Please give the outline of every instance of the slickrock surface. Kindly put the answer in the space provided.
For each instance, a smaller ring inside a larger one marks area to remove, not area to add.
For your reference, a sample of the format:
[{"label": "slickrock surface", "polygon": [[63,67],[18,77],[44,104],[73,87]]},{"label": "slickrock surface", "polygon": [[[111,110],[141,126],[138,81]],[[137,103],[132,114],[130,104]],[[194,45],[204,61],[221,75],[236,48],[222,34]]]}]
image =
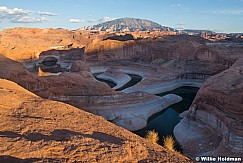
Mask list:
[{"label": "slickrock surface", "polygon": [[[125,93],[121,93],[120,98],[116,98],[118,94],[105,84],[95,80],[90,72],[103,72],[111,67],[115,67],[124,73],[133,73],[142,76],[143,80],[134,86],[123,92],[132,92],[140,90],[152,93],[157,93],[170,90],[185,84],[196,84],[198,87],[203,82],[207,80],[200,89],[188,113],[184,113],[184,118],[175,129],[175,133],[179,142],[183,145],[185,153],[191,156],[203,154],[236,154],[242,153],[242,107],[242,62],[243,46],[214,46],[213,44],[207,45],[208,40],[194,36],[179,35],[167,36],[167,34],[159,32],[134,32],[120,33],[116,36],[102,32],[83,31],[81,30],[74,31],[51,29],[38,29],[16,28],[14,29],[8,29],[0,32],[0,52],[4,56],[0,55],[0,77],[13,81],[42,97],[66,102],[82,109],[86,107],[91,109],[92,104],[96,110],[100,104],[93,102],[97,99],[103,99],[101,103],[111,107],[114,104],[108,102],[112,96],[118,104],[133,98],[135,100],[131,104],[141,101]],[[45,71],[40,71],[38,76],[38,67],[46,57],[57,57],[56,66],[60,65],[60,72],[59,76],[48,76],[50,72],[45,72],[49,67],[42,68]],[[13,61],[23,61],[24,66],[20,63]],[[130,37],[121,37],[126,34]],[[200,83],[193,83],[198,80]],[[109,97],[107,102],[105,97]],[[208,138],[213,135],[213,139]]]},{"label": "slickrock surface", "polygon": [[[158,97],[153,95],[141,92],[136,92],[128,94],[121,93],[116,95],[110,96],[96,96],[86,97],[86,101],[89,101],[89,103],[83,106],[83,110],[85,110],[95,114],[100,115],[112,122],[131,131],[135,131],[144,128],[147,124],[148,118],[154,114],[159,112],[176,103],[180,102],[182,99],[181,97],[173,94],[170,94],[162,97]],[[77,97],[77,101],[72,101],[71,104],[80,108],[82,105],[83,101],[81,101],[82,98]],[[65,100],[62,101],[66,102]],[[62,98],[65,99],[65,97]]]},{"label": "slickrock surface", "polygon": [[97,76],[97,78],[105,80],[111,81],[117,85],[111,89],[115,90],[118,89],[122,87],[126,84],[131,80],[131,77],[128,75],[119,71],[118,69],[111,68],[107,70],[103,73]]},{"label": "slickrock surface", "polygon": [[[73,63],[70,72],[64,72],[58,76],[37,76],[27,71],[22,64],[15,62],[0,55],[0,67],[3,71],[0,72],[0,77],[14,81],[24,87],[44,98],[52,99],[58,101],[62,101],[77,107],[96,114],[101,115],[121,126],[130,130],[137,130],[145,127],[149,116],[160,111],[170,105],[178,102],[182,99],[175,95],[168,100],[161,100],[160,98],[153,95],[146,95],[142,96],[135,94],[130,94],[120,93],[120,96],[107,85],[101,82],[96,81],[83,61],[77,61]],[[111,112],[113,118],[107,118],[107,111]],[[149,103],[145,105],[145,101]],[[140,109],[144,110],[142,113]],[[144,113],[143,116],[139,114]]]},{"label": "slickrock surface", "polygon": [[20,61],[34,59],[39,58],[39,56],[42,52],[52,50],[64,50],[76,48],[83,48],[86,44],[91,42],[92,40],[97,39],[97,35],[90,35],[89,32],[83,31],[73,31],[61,29],[54,29],[50,28],[46,29],[30,28],[14,28],[12,29],[6,29],[0,32],[0,41],[1,39],[0,48],[0,53],[15,61]]},{"label": "slickrock surface", "polygon": [[241,49],[238,46],[238,49],[225,47],[223,48],[215,46],[210,46],[210,47],[206,45],[207,40],[202,38],[193,36],[176,35],[174,36],[162,36],[155,39],[150,38],[138,40],[119,41],[117,40],[106,40],[94,41],[85,47],[85,60],[89,62],[100,61],[118,61],[124,59],[129,59],[138,63],[151,63],[155,65],[159,68],[161,67],[179,68],[185,71],[201,73],[210,73],[215,74],[223,71],[231,66],[238,57],[239,59]]},{"label": "slickrock surface", "polygon": [[146,64],[140,64],[132,62],[121,62],[119,63],[115,61],[113,62],[106,62],[105,65],[107,66],[101,66],[103,65],[99,63],[91,64],[89,65],[92,73],[100,73],[105,72],[111,68],[126,74],[132,74],[137,75],[142,77],[142,80],[140,82],[133,86],[122,90],[122,92],[129,93],[139,91],[141,91],[153,94],[157,94],[173,90],[179,87],[185,86],[200,87],[206,79],[210,77],[212,75],[201,73],[196,73],[192,72],[192,73],[189,72],[187,73],[177,67],[173,68],[167,67],[162,68],[158,68],[156,65]]},{"label": "slickrock surface", "polygon": [[176,162],[190,162],[189,159],[175,152],[169,152],[159,145],[153,144],[126,130],[106,121],[102,117],[96,116],[64,103],[45,100],[33,94],[14,83],[6,80],[0,79],[0,143],[0,162],[73,162],[77,161],[82,162],[135,162],[139,161],[146,162],[165,162],[169,161]]},{"label": "slickrock surface", "polygon": [[[85,54],[87,58],[96,55],[96,61],[101,61],[114,60],[130,58],[137,65],[141,64],[140,70],[146,67],[154,71],[148,75],[143,76],[143,80],[136,85],[123,91],[126,92],[132,92],[138,90],[145,91],[151,93],[157,93],[170,90],[182,85],[200,86],[207,78],[208,80],[201,88],[188,114],[176,128],[175,133],[176,137],[183,147],[185,153],[191,156],[204,155],[210,155],[214,156],[221,155],[231,156],[232,155],[241,156],[243,148],[242,143],[242,124],[240,116],[242,112],[242,74],[239,67],[243,52],[243,47],[229,47],[208,45],[204,44],[208,41],[192,36],[165,36],[153,41],[148,39],[140,41],[130,41],[131,43],[120,42],[115,44],[109,44],[106,39],[104,42],[92,43],[90,45],[96,44],[94,51],[90,49],[86,49]],[[128,65],[120,62],[122,68]],[[238,64],[238,68],[234,67]],[[107,57],[104,60],[103,56]],[[194,105],[198,106],[195,109]],[[120,64],[114,61],[114,63]],[[87,52],[92,51],[92,53]]]},{"label": "slickrock surface", "polygon": [[[69,72],[64,72],[58,76],[47,76],[41,77],[34,74],[26,70],[24,66],[20,63],[11,60],[1,55],[0,56],[0,69],[1,67],[0,76],[1,77],[15,82],[34,93],[42,97],[46,98],[50,98],[50,96],[75,95],[83,96],[102,95],[111,95],[115,93],[109,86],[103,83],[96,81],[90,72],[85,68],[85,64],[80,61],[76,61],[80,64],[75,63]],[[81,66],[82,68],[78,67]]]},{"label": "slickrock surface", "polygon": [[203,155],[222,156],[222,155],[229,156],[239,156],[243,157],[243,99],[242,101],[243,93],[243,59],[240,59],[230,68],[215,76],[206,81],[202,88],[199,91],[193,103],[188,112],[184,114],[184,118],[176,127],[174,131],[176,138],[186,151],[184,152],[193,156]]},{"label": "slickrock surface", "polygon": [[122,91],[123,92],[128,93],[132,92],[141,91],[153,94],[159,94],[161,93],[170,91],[176,89],[180,87],[188,86],[192,87],[196,87],[200,88],[202,85],[204,81],[204,79],[176,79],[170,82],[166,82],[156,83],[145,85],[145,82],[142,82],[137,85],[133,87],[128,88]]},{"label": "slickrock surface", "polygon": [[[71,49],[82,48],[93,42],[99,42],[108,37],[110,35],[103,32],[97,32],[95,33],[88,31],[81,30],[73,31],[61,29],[54,29],[50,28],[46,29],[30,28],[15,28],[11,29],[6,29],[0,32],[0,53],[13,60],[18,61],[24,61],[34,59],[38,59],[41,53],[46,51],[57,50],[67,50]],[[153,37],[161,36],[171,34],[164,32],[153,32],[149,33],[143,32],[131,32],[131,34],[135,36],[140,38]],[[109,40],[112,41],[114,40]]]}]

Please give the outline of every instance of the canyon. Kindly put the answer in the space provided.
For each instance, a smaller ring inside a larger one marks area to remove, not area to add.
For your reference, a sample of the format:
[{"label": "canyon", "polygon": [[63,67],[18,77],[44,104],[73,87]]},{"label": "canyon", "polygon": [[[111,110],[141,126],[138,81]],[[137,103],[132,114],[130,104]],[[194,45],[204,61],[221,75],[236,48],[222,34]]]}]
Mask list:
[{"label": "canyon", "polygon": [[152,144],[144,139],[124,129],[106,121],[103,117],[94,115],[64,103],[50,100],[44,99],[32,93],[15,83],[4,79],[0,79],[0,93],[1,97],[0,114],[0,143],[0,161],[3,162],[135,162],[139,161],[144,162],[148,162],[152,160],[157,162],[170,160],[174,162],[191,162],[189,159],[175,152],[171,152],[156,144]]},{"label": "canyon", "polygon": [[[161,97],[155,95],[170,91],[183,86],[190,86],[200,88],[189,110],[181,114],[182,120],[174,129],[174,135],[183,148],[183,154],[193,157],[203,155],[221,156],[229,154],[242,157],[243,143],[242,113],[243,105],[242,99],[243,93],[243,67],[243,46],[214,46],[212,41],[196,36],[180,35],[173,31],[155,32],[140,31],[111,33],[100,31],[77,30],[73,31],[58,29],[47,29],[15,28],[13,29],[6,29],[0,32],[0,76],[2,85],[14,85],[16,94],[20,86],[35,94],[31,94],[40,104],[32,99],[20,99],[34,101],[33,105],[38,108],[44,102],[55,103],[55,114],[59,118],[58,114],[69,116],[70,126],[67,130],[76,129],[71,132],[83,133],[85,123],[96,126],[91,131],[96,132],[104,132],[114,139],[120,139],[124,136],[114,138],[114,132],[125,133],[124,137],[130,137],[129,141],[137,140],[141,143],[146,141],[126,130],[134,131],[145,127],[149,117],[182,100],[180,96],[172,94]],[[141,160],[151,158],[159,160],[167,153],[169,158],[191,161],[178,154],[172,154],[168,151],[164,152],[157,152],[165,149],[156,145],[149,145],[145,143],[149,150],[142,149],[146,153]],[[16,131],[12,128],[5,130],[11,121],[23,121],[16,119],[6,119],[1,128],[1,142],[9,142],[13,139],[25,135],[24,127],[14,133],[3,135],[8,131]],[[13,144],[6,143],[4,154],[22,159],[40,157],[35,154],[27,156],[22,153],[18,153],[7,148]],[[128,74],[139,75],[143,79],[133,86],[124,89],[120,91],[114,91],[126,85],[131,80]],[[30,113],[36,115],[26,115],[28,120],[32,122],[31,116],[46,116],[50,118],[51,114],[36,109]],[[93,77],[94,73],[100,73],[99,78],[112,81],[117,85],[112,89],[107,84],[98,81]],[[39,134],[50,135],[55,125],[62,127],[65,123],[52,120],[53,128],[47,131],[38,131]],[[93,136],[89,134],[80,134],[85,136],[87,140]],[[137,152],[129,161],[138,159]],[[140,149],[139,147],[132,147],[132,156],[135,149]],[[77,126],[71,121],[72,117],[76,120]],[[107,120],[122,127],[118,127],[106,121]],[[28,139],[28,135],[23,141],[26,145]],[[34,146],[41,142],[34,140]],[[117,148],[125,148],[126,143]],[[64,109],[57,110],[60,104]],[[71,141],[79,141],[77,137]],[[72,110],[73,114],[65,113]],[[15,114],[15,110],[8,110],[14,112],[9,114]],[[2,110],[7,106],[1,105]],[[1,118],[7,115],[1,114]],[[151,154],[152,148],[155,153]],[[10,135],[17,135],[15,138]],[[6,88],[2,86],[6,93]],[[11,95],[7,95],[11,100]],[[87,127],[86,132],[90,132]],[[48,153],[43,153],[50,157]],[[76,157],[70,155],[66,157]],[[110,126],[106,128],[101,126]]]}]

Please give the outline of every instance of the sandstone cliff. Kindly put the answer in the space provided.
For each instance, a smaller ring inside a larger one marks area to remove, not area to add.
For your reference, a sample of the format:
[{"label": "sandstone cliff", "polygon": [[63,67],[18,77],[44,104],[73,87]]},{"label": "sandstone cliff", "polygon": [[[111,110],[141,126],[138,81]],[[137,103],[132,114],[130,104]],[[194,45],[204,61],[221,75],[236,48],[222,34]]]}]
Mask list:
[{"label": "sandstone cliff", "polygon": [[[207,40],[198,37],[181,35],[177,36],[167,36],[161,33],[153,32],[147,33],[135,32],[127,33],[132,35],[133,39],[122,38],[118,36],[110,38],[106,33],[98,32],[94,33],[85,31],[75,31],[48,29],[30,29],[17,28],[5,30],[0,33],[0,52],[4,56],[0,55],[0,77],[6,79],[13,81],[42,97],[63,101],[81,108],[85,105],[89,110],[95,102],[101,102],[102,104],[112,106],[109,100],[115,98],[117,104],[121,104],[125,101],[136,103],[145,99],[137,99],[132,95],[123,94],[119,95],[106,85],[95,80],[92,75],[87,65],[97,67],[116,67],[122,69],[127,73],[130,72],[143,76],[143,80],[131,89],[132,91],[143,90],[156,89],[164,84],[170,84],[179,80],[188,80],[190,85],[191,80],[198,79],[202,82],[209,78],[200,90],[188,113],[182,121],[176,128],[176,133],[178,141],[183,145],[185,153],[192,155],[205,154],[237,154],[242,152],[242,96],[242,59],[243,47],[220,47],[206,44]],[[48,72],[41,71],[42,77],[38,76],[35,67],[47,57],[55,57],[61,68],[61,73],[56,76],[49,76]],[[24,61],[25,68],[21,63],[12,61]],[[166,86],[158,90],[168,90]],[[96,106],[95,109],[103,109]],[[108,100],[101,101],[107,97]],[[214,139],[209,139],[211,135]],[[171,88],[175,88],[173,84]],[[152,95],[148,97],[154,98]]]},{"label": "sandstone cliff", "polygon": [[14,83],[6,80],[0,79],[0,113],[0,161],[3,162],[133,162],[141,161],[146,162],[151,161],[162,162],[166,161],[179,162],[190,162],[190,160],[179,154],[174,152],[169,152],[162,147],[151,143],[133,134],[126,130],[106,121],[102,117],[96,116],[66,104],[59,102],[45,100],[33,94]]},{"label": "sandstone cliff", "polygon": [[144,64],[151,64],[158,69],[170,68],[172,72],[174,68],[179,70],[177,71],[183,71],[187,73],[199,73],[213,75],[221,72],[229,68],[239,57],[241,49],[227,48],[214,47],[210,47],[205,44],[207,41],[205,39],[193,36],[182,36],[161,36],[160,38],[152,39],[151,38],[139,40],[117,41],[119,40],[104,40],[94,41],[85,47],[84,56],[86,62],[101,62],[125,60],[129,60],[133,62]]},{"label": "sandstone cliff", "polygon": [[74,64],[71,68],[70,72],[64,72],[58,76],[53,76],[41,77],[28,71],[22,64],[11,60],[1,55],[0,56],[0,77],[13,81],[17,83],[30,91],[35,93],[44,98],[49,98],[49,96],[56,95],[56,96],[69,95],[89,96],[96,95],[110,95],[115,93],[110,87],[103,83],[96,81],[93,77],[89,70],[85,68],[84,63],[83,65],[79,62],[78,66]]},{"label": "sandstone cliff", "polygon": [[[190,77],[199,75],[211,76],[201,88],[192,105],[187,115],[175,129],[175,134],[178,141],[182,144],[185,153],[191,156],[206,155],[219,156],[217,155],[236,156],[242,156],[242,130],[242,96],[242,75],[241,71],[242,67],[242,47],[230,47],[208,46],[205,44],[208,40],[192,36],[166,36],[156,39],[152,39],[124,41],[105,40],[100,42],[94,42],[87,46],[85,53],[86,61],[90,62],[97,61],[115,61],[119,59],[128,59],[147,66],[150,64],[159,66],[154,70],[165,74],[167,73],[160,70],[168,67],[167,71],[177,71],[179,77],[187,76]],[[163,82],[159,79],[159,75],[156,77],[151,75],[132,89],[134,90],[142,89],[145,85],[144,91],[149,88],[150,83]],[[176,79],[173,75],[169,74],[165,79],[169,81],[171,76],[172,81]],[[145,61],[148,65],[144,64]],[[94,50],[92,46],[96,48]],[[89,60],[91,58],[94,60]]]},{"label": "sandstone cliff", "polygon": [[243,95],[243,59],[239,59],[232,67],[208,79],[199,91],[195,99],[188,112],[180,123],[176,127],[174,131],[177,139],[182,145],[186,153],[196,156],[199,155],[205,155],[220,156],[224,155],[229,156],[243,156],[243,108],[243,103],[242,99]]},{"label": "sandstone cliff", "polygon": [[90,35],[89,32],[72,31],[68,30],[55,29],[49,28],[50,29],[27,28],[14,28],[12,29],[6,29],[0,32],[0,53],[13,60],[18,61],[28,60],[33,59],[38,59],[41,52],[54,49],[59,50],[65,50],[75,48],[81,48],[85,46],[89,42],[97,37],[97,35]]}]

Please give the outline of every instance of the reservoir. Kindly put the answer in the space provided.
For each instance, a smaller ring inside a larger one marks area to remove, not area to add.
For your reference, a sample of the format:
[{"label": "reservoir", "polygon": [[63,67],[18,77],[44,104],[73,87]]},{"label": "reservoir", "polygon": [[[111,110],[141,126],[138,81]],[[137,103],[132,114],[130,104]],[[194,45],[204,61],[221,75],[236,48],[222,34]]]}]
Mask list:
[{"label": "reservoir", "polygon": [[[136,84],[142,80],[142,77],[138,75],[132,74],[126,74],[129,75],[131,78],[131,80],[126,84],[122,87],[116,90],[117,91],[121,91]],[[98,76],[99,74],[103,74],[101,73],[94,73],[93,75],[96,79],[97,80],[103,82],[107,84],[112,88],[116,86],[116,84],[114,82],[106,80],[100,79],[95,76]]]},{"label": "reservoir", "polygon": [[95,79],[101,82],[103,82],[107,84],[112,88],[116,86],[116,84],[114,82],[110,81],[97,78],[98,74],[99,75],[103,73],[95,73],[92,75],[96,78]]},{"label": "reservoir", "polygon": [[[137,131],[133,131],[133,133],[145,138],[146,136],[147,131],[152,130],[156,130],[154,131],[158,132],[159,138],[159,144],[163,146],[163,138],[167,136],[167,135],[171,135],[174,136],[173,131],[175,126],[179,123],[181,119],[178,115],[189,109],[199,89],[200,88],[194,87],[184,86],[186,87],[181,87],[174,90],[159,94],[156,95],[161,97],[168,94],[175,94],[180,96],[184,99],[182,101],[167,108],[162,111],[151,116],[149,119],[146,127]],[[121,88],[115,91],[120,91],[136,84],[142,80],[142,77],[138,76],[139,75],[127,74],[132,78],[130,82],[129,82]],[[114,87],[116,84],[112,82],[105,80],[103,80],[96,78],[98,80],[107,83],[110,87]],[[177,143],[175,147],[177,151],[181,151],[180,145]],[[101,73],[96,73],[98,74],[94,74],[92,75],[96,76]]]},{"label": "reservoir", "polygon": [[[163,137],[165,137],[168,135],[172,135],[173,137],[173,130],[175,126],[179,123],[181,119],[178,115],[184,111],[188,110],[195,97],[196,94],[199,89],[200,88],[192,87],[181,87],[177,89],[175,89],[175,90],[160,94],[157,95],[159,96],[163,96],[170,93],[178,95],[182,97],[183,99],[182,101],[169,107],[166,109],[156,114],[155,114],[149,118],[148,123],[146,127],[140,130],[133,132],[136,134],[142,137],[146,136],[147,131],[151,130],[155,130],[159,135],[159,144],[163,146]],[[176,150],[181,151],[179,144],[176,145]]]}]

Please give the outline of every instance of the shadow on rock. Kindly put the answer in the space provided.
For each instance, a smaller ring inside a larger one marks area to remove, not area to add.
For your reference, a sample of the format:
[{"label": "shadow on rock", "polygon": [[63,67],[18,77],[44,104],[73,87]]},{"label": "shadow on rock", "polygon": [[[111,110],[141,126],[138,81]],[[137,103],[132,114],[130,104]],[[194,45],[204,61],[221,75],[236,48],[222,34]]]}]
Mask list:
[{"label": "shadow on rock", "polygon": [[107,142],[112,144],[121,145],[122,145],[124,140],[116,137],[114,136],[109,135],[101,132],[93,132],[93,134],[88,136],[88,137],[99,140],[101,142]]},{"label": "shadow on rock", "polygon": [[114,136],[109,135],[105,133],[99,132],[94,132],[91,134],[84,134],[77,132],[71,131],[64,129],[60,130],[53,130],[55,131],[51,132],[51,135],[46,135],[39,133],[36,132],[25,134],[22,135],[11,131],[8,131],[0,132],[0,137],[14,138],[25,139],[26,139],[33,142],[42,141],[40,140],[49,141],[68,141],[72,138],[71,137],[77,136],[78,137],[85,137],[95,139],[100,141],[101,142],[105,142],[118,145],[122,145],[124,140],[116,137]]},{"label": "shadow on rock", "polygon": [[0,137],[15,138],[23,138],[33,142],[36,142],[41,140],[48,141],[66,141],[70,140],[71,135],[72,136],[74,136],[83,135],[79,133],[67,130],[63,129],[65,130],[55,130],[50,134],[52,135],[45,135],[40,133],[34,132],[26,134],[21,135],[17,133],[10,131],[0,132]]},{"label": "shadow on rock", "polygon": [[[18,158],[11,156],[7,155],[3,155],[1,156],[0,157],[0,162],[3,163],[25,163],[40,162],[56,162],[57,160],[58,159],[44,158],[46,159],[32,158],[28,158],[24,159]],[[66,160],[61,160],[62,159],[58,160],[61,162]]]}]

